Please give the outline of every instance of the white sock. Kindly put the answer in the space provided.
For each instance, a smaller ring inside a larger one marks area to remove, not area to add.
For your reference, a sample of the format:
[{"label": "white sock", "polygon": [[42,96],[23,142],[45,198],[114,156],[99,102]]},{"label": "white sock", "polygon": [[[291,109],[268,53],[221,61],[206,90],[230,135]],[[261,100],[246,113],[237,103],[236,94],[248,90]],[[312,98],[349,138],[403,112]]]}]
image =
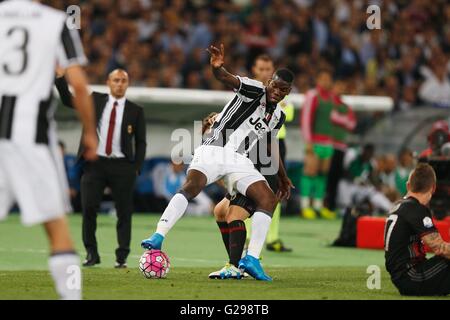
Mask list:
[{"label": "white sock", "polygon": [[184,195],[178,192],[170,201],[163,214],[159,222],[158,223],[156,232],[164,236],[165,237],[166,235],[175,224],[182,216],[186,210],[188,205],[188,201]]},{"label": "white sock", "polygon": [[270,216],[265,213],[256,210],[252,217],[252,227],[250,241],[248,247],[247,254],[259,259],[263,246],[264,246],[266,237],[272,220]]},{"label": "white sock", "polygon": [[302,209],[305,209],[310,207],[310,198],[308,197],[301,197],[301,205]]},{"label": "white sock", "polygon": [[313,202],[313,208],[317,210],[321,210],[323,207],[323,199],[314,199]]},{"label": "white sock", "polygon": [[82,296],[82,280],[80,264],[80,260],[77,254],[68,252],[66,253],[56,253],[49,258],[49,268],[54,281],[55,282],[56,290],[62,300],[81,300]]}]

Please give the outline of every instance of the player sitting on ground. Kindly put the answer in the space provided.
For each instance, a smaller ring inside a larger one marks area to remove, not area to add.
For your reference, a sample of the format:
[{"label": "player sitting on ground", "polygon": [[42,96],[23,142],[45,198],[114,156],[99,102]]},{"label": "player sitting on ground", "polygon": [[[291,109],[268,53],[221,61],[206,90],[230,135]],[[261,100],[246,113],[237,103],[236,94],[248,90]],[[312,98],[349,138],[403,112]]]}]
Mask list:
[{"label": "player sitting on ground", "polygon": [[[407,185],[408,192],[405,198],[398,203],[391,211],[386,223],[385,234],[385,249],[386,269],[390,273],[392,281],[402,295],[414,295],[418,296],[431,295],[446,295],[450,293],[450,243],[444,242],[433,223],[431,212],[427,206],[436,188],[436,174],[430,165],[421,163],[411,172]],[[423,244],[428,245],[433,251],[436,256],[427,260]]]},{"label": "player sitting on ground", "polygon": [[[141,246],[147,249],[160,249],[165,236],[185,212],[189,200],[196,196],[207,185],[225,177],[229,188],[246,195],[254,201],[257,208],[253,216],[252,225],[252,232],[247,255],[239,263],[239,268],[247,272],[256,279],[270,281],[270,277],[265,274],[259,262],[259,258],[270,224],[272,214],[278,200],[261,173],[257,171],[248,156],[251,149],[266,133],[278,128],[283,124],[285,116],[278,103],[290,92],[293,79],[293,75],[288,69],[281,69],[276,72],[267,87],[258,81],[230,74],[223,66],[224,62],[224,48],[222,44],[220,50],[212,45],[208,51],[211,55],[211,65],[216,78],[236,91],[236,95],[223,109],[214,125],[210,134],[196,150],[188,171],[187,179],[180,192],[173,197],[163,214],[158,224],[156,232],[149,238],[142,241]],[[292,184],[286,174],[284,168],[280,166],[279,174],[280,178],[280,196],[289,197]]]}]

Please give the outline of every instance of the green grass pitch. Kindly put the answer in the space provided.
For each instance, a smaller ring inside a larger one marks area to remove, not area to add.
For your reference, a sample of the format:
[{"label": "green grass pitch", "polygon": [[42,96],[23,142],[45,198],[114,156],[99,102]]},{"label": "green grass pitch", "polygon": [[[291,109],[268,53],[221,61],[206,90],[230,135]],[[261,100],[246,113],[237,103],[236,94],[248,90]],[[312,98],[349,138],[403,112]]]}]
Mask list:
[{"label": "green grass pitch", "polygon": [[[281,220],[282,239],[295,250],[291,253],[274,253],[263,250],[262,263],[266,270],[275,280],[270,283],[257,281],[253,279],[237,280],[209,280],[207,275],[223,266],[226,255],[218,229],[212,217],[184,217],[169,234],[162,249],[170,256],[172,268],[166,279],[144,279],[138,269],[138,259],[143,251],[139,246],[140,241],[154,231],[159,215],[136,215],[133,220],[133,230],[132,251],[128,260],[128,269],[114,270],[114,250],[116,245],[115,218],[108,216],[99,215],[97,235],[102,262],[99,266],[83,269],[84,299],[253,299],[257,300],[272,299],[403,299],[391,283],[384,267],[383,251],[328,247],[339,231],[341,221],[307,221],[297,218],[286,218]],[[57,299],[47,268],[47,242],[42,227],[25,228],[20,225],[18,215],[13,215],[0,225],[0,299]],[[377,265],[382,269],[381,289],[367,289],[368,265]],[[81,240],[81,217],[73,214],[70,218],[71,229],[79,252],[84,259],[84,250]]]}]

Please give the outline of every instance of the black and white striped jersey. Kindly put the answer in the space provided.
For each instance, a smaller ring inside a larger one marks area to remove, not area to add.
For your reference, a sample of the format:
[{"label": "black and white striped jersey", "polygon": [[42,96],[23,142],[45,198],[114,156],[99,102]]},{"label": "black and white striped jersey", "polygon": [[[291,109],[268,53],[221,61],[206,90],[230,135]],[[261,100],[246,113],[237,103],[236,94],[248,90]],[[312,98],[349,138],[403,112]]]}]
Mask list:
[{"label": "black and white striped jersey", "polygon": [[30,1],[21,0],[0,2],[0,140],[8,140],[22,144],[47,144],[56,140],[55,127],[53,117],[55,105],[52,96],[56,65],[66,68],[72,65],[83,65],[86,60],[77,30],[69,30],[66,25],[67,16],[64,12]]},{"label": "black and white striped jersey", "polygon": [[281,127],[285,120],[285,113],[279,105],[270,105],[267,100],[266,95],[266,88],[261,82],[245,77],[239,77],[240,83],[240,88],[236,90],[236,94],[232,100],[228,102],[216,119],[210,131],[203,141],[203,145],[212,145],[231,148],[238,153],[248,155],[249,152],[259,139],[266,136],[268,132]]}]

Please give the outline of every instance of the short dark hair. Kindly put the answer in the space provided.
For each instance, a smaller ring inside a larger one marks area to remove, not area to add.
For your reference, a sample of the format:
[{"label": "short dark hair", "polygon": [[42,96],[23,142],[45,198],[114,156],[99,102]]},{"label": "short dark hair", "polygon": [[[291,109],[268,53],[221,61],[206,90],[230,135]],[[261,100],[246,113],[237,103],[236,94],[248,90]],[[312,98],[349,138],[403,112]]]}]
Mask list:
[{"label": "short dark hair", "polygon": [[267,62],[272,62],[273,64],[273,60],[268,54],[264,53],[259,55],[258,55],[253,62],[253,65],[257,64],[256,63],[256,61],[261,60]]},{"label": "short dark hair", "polygon": [[430,190],[436,183],[436,175],[433,167],[426,163],[419,163],[416,167],[412,172],[409,179],[410,187],[410,191],[416,193],[424,193]]},{"label": "short dark hair", "polygon": [[290,84],[294,81],[294,76],[293,72],[286,68],[282,68],[275,71],[277,72],[274,73],[274,77],[276,76],[282,80]]}]

